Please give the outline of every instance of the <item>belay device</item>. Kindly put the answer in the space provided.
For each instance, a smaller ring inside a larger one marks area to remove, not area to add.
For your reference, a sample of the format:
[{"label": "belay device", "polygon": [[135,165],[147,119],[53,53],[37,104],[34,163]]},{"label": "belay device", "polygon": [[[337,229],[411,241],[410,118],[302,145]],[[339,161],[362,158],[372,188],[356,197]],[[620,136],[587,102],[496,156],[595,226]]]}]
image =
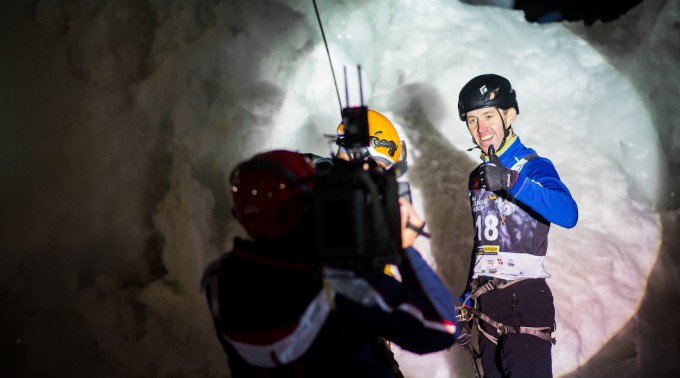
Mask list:
[{"label": "belay device", "polygon": [[[363,103],[362,95],[361,105],[357,107],[346,107],[342,109],[342,120],[344,127],[344,135],[343,146],[350,157],[350,161],[334,158],[332,169],[319,172],[314,189],[314,204],[317,248],[321,262],[336,268],[350,269],[360,275],[369,275],[381,272],[386,264],[398,264],[402,255],[401,239],[400,210],[398,200],[398,185],[394,171],[383,169],[370,159],[364,160],[362,153],[369,146],[368,109]],[[349,105],[346,77],[345,72],[346,101]],[[359,77],[359,86],[361,94],[361,73],[358,65]]]}]

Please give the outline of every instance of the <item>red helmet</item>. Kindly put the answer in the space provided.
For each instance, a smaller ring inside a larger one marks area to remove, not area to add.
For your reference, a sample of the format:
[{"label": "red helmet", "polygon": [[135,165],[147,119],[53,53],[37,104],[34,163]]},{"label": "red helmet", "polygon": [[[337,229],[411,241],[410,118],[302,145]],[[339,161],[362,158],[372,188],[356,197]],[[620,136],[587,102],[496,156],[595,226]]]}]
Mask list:
[{"label": "red helmet", "polygon": [[280,236],[291,230],[300,222],[307,206],[307,199],[313,186],[316,170],[312,163],[301,154],[285,150],[275,150],[258,154],[251,159],[239,164],[231,173],[232,196],[234,211],[237,218],[251,237],[256,239],[262,237],[275,237]]}]

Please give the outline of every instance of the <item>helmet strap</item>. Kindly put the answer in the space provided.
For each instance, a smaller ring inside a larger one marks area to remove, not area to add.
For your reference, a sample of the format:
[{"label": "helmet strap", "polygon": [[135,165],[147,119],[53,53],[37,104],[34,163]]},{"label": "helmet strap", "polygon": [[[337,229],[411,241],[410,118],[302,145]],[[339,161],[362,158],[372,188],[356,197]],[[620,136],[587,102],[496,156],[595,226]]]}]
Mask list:
[{"label": "helmet strap", "polygon": [[503,147],[509,135],[511,127],[513,126],[509,125],[506,129],[506,125],[503,117],[498,108],[496,108],[496,109],[498,113],[501,118],[504,134],[502,141],[500,145],[496,150],[496,151],[500,151]]}]

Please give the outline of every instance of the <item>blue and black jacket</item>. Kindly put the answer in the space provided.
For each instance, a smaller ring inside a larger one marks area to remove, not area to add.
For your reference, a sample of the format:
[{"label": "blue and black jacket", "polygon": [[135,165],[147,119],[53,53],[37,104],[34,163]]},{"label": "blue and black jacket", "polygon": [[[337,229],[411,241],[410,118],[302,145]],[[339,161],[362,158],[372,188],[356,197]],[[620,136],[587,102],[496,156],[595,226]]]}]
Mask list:
[{"label": "blue and black jacket", "polygon": [[269,249],[237,238],[233,250],[211,264],[205,271],[202,282],[219,339],[228,356],[232,377],[396,377],[399,372],[385,339],[409,351],[421,354],[438,351],[449,347],[456,341],[455,304],[452,295],[415,249],[408,248],[399,267],[401,281],[383,273],[367,281],[346,282],[345,287],[329,290],[328,283],[315,272],[303,264],[281,261],[281,255],[289,251]]},{"label": "blue and black jacket", "polygon": [[[525,147],[517,136],[512,136],[498,153],[498,157],[504,166],[519,172],[517,180],[512,188],[506,191],[490,192],[481,187],[479,181],[479,166],[470,174],[468,190],[471,202],[473,221],[475,228],[475,239],[470,279],[480,276],[493,277],[509,280],[520,278],[545,278],[550,276],[543,266],[543,260],[547,250],[549,227],[553,223],[566,228],[574,227],[578,219],[578,208],[568,189],[562,182],[551,161],[537,155],[533,149]],[[483,155],[484,162],[480,166],[488,163],[488,157]]]}]

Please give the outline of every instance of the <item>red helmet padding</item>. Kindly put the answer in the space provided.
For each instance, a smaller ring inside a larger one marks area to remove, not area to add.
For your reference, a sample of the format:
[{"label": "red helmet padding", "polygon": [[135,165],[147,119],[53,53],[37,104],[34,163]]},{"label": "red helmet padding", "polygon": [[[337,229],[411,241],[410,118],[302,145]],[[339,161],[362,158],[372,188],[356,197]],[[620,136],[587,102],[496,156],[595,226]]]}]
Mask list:
[{"label": "red helmet padding", "polygon": [[240,164],[233,170],[231,178],[233,207],[237,217],[251,238],[270,237],[277,237],[291,230],[300,222],[307,206],[308,193],[312,190],[316,170],[312,163],[299,153],[285,150],[275,150],[256,155],[251,159]]}]

